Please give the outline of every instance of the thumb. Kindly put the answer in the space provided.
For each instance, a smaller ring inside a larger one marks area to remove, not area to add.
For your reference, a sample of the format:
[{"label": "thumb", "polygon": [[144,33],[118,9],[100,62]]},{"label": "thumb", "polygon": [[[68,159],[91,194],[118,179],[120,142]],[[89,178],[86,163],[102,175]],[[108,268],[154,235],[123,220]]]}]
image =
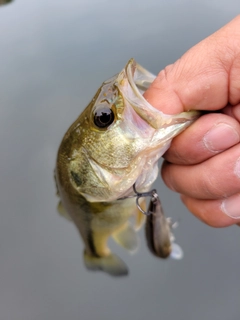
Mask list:
[{"label": "thumb", "polygon": [[173,64],[168,66],[160,72],[149,88],[143,95],[151,105],[167,114],[174,114],[193,109],[202,110],[220,110],[228,104],[235,105],[240,102],[240,15],[219,30],[190,49],[178,60]]}]

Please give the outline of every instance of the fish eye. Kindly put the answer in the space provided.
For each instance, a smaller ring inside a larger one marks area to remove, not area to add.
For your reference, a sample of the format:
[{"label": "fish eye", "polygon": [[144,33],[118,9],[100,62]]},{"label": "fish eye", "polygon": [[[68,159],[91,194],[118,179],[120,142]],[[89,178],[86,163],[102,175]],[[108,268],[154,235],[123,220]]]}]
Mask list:
[{"label": "fish eye", "polygon": [[101,128],[105,128],[109,126],[114,120],[114,115],[113,111],[109,108],[105,107],[102,108],[97,110],[96,111],[94,114],[94,122],[97,127]]}]

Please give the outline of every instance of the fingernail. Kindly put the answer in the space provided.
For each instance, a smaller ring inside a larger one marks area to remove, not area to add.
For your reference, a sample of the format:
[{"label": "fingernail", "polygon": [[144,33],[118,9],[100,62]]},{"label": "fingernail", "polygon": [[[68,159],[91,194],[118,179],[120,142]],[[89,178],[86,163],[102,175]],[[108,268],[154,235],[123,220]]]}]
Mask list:
[{"label": "fingernail", "polygon": [[229,125],[224,123],[219,123],[208,131],[205,135],[203,139],[203,143],[204,143],[206,148],[212,152],[222,151],[238,143],[239,141],[239,135],[235,129]]},{"label": "fingernail", "polygon": [[221,205],[221,209],[223,213],[224,213],[228,216],[234,219],[239,219],[240,217],[240,194],[238,194],[233,196],[232,196],[224,200],[223,201]]},{"label": "fingernail", "polygon": [[239,178],[240,178],[240,158],[238,158],[235,165],[234,170],[235,175]]}]

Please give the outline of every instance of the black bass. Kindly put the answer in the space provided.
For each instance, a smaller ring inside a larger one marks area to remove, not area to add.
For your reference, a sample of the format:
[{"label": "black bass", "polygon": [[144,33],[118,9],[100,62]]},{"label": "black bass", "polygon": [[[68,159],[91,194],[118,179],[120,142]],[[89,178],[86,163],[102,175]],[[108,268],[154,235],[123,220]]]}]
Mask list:
[{"label": "black bass", "polygon": [[[158,174],[158,160],[170,146],[171,140],[193,122],[200,115],[195,111],[184,112],[176,115],[167,115],[151,106],[144,98],[143,94],[156,77],[131,59],[120,73],[103,83],[89,104],[67,131],[58,150],[56,170],[55,171],[58,190],[63,206],[70,216],[82,215],[80,219],[86,221],[92,208],[104,206],[113,206],[120,205],[118,199],[130,197],[135,195],[134,189],[143,192],[149,191]],[[101,222],[107,226],[110,221],[116,219],[116,211],[118,216],[123,214],[124,210],[109,210],[108,214],[103,215]],[[82,210],[81,202],[82,197],[89,203],[87,211]],[[98,208],[95,214],[101,216]],[[83,239],[87,248],[87,239]]]}]

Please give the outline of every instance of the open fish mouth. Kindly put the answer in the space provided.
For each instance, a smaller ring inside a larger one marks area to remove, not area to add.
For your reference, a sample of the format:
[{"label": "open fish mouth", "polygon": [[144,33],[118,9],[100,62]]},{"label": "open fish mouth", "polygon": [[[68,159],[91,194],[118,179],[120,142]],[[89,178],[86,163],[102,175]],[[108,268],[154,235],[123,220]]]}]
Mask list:
[{"label": "open fish mouth", "polygon": [[144,68],[140,65],[132,58],[128,62],[124,69],[120,72],[118,76],[116,85],[118,86],[124,97],[130,104],[138,115],[144,120],[152,127],[155,129],[158,129],[168,127],[171,125],[179,124],[183,123],[185,127],[188,120],[190,123],[200,115],[198,111],[183,112],[175,115],[171,115],[165,114],[159,110],[155,108],[143,97],[143,93],[147,90],[156,77],[156,76]]}]

